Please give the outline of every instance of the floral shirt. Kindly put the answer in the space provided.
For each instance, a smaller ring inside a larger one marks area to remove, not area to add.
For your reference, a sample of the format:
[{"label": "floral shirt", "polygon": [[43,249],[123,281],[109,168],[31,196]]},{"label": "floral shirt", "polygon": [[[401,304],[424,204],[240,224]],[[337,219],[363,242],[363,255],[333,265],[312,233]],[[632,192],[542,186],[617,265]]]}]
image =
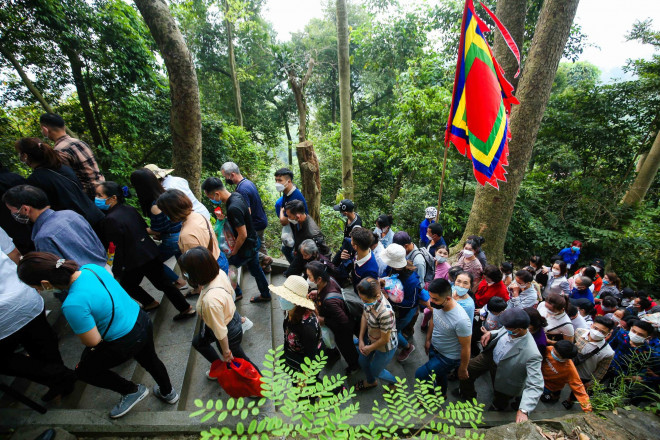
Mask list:
[{"label": "floral shirt", "polygon": [[285,339],[284,344],[285,351],[301,355],[312,358],[316,355],[321,344],[321,332],[319,323],[315,313],[309,309],[304,314],[300,323],[293,323],[289,320],[288,313],[283,322],[284,336]]}]

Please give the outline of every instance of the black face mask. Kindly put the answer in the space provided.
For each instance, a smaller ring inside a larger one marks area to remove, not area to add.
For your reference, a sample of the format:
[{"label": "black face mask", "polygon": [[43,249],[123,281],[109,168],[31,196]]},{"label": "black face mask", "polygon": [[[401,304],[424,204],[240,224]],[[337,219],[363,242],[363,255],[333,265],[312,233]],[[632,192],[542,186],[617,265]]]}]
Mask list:
[{"label": "black face mask", "polygon": [[227,185],[232,185],[234,184],[233,181],[229,180],[230,179],[225,179],[226,186]]},{"label": "black face mask", "polygon": [[447,299],[445,299],[445,301],[441,304],[437,304],[431,301],[429,301],[430,304],[432,308],[437,309],[444,309],[445,304],[447,303]]}]

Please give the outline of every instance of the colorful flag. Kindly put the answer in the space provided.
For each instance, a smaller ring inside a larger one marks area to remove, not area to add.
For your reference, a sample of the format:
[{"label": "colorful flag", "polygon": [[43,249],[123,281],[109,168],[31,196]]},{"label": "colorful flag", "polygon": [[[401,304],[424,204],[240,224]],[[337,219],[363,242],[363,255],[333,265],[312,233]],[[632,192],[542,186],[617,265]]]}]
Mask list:
[{"label": "colorful flag", "polygon": [[446,146],[451,141],[462,155],[466,155],[472,160],[475,178],[482,185],[488,183],[499,190],[498,181],[506,181],[504,166],[508,165],[509,115],[512,104],[519,104],[518,100],[512,95],[513,87],[504,77],[504,73],[494,57],[484,35],[489,29],[476,15],[472,0],[466,0],[461,29],[461,33],[452,102],[445,139]]}]

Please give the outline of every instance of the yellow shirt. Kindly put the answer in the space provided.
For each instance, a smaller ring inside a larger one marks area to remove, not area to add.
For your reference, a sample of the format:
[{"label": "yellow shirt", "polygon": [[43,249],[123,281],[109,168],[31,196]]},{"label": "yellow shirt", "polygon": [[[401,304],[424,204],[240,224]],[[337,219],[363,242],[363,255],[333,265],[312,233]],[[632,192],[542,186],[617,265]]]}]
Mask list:
[{"label": "yellow shirt", "polygon": [[182,253],[195,247],[200,246],[208,249],[209,239],[212,240],[213,257],[217,260],[220,255],[217,238],[209,221],[200,214],[192,212],[182,224],[178,244]]},{"label": "yellow shirt", "polygon": [[226,337],[228,332],[227,326],[234,316],[236,309],[233,297],[234,293],[227,275],[221,270],[216,278],[202,288],[201,292],[196,305],[196,309],[202,318],[205,324],[212,330],[215,335],[216,339],[220,340]]}]

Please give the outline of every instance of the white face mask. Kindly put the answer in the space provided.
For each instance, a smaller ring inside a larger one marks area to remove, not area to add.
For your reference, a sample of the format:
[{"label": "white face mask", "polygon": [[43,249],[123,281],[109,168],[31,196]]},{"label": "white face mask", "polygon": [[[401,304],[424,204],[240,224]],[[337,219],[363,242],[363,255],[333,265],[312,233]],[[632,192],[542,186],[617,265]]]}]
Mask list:
[{"label": "white face mask", "polygon": [[446,262],[447,261],[447,257],[437,255],[436,257],[436,261],[441,264]]},{"label": "white face mask", "polygon": [[308,279],[307,281],[309,288],[313,290],[318,288],[317,284],[315,282],[311,281]]},{"label": "white face mask", "polygon": [[595,341],[602,341],[604,338],[605,340],[605,335],[601,332],[599,330],[591,328],[589,332],[591,338]]},{"label": "white face mask", "polygon": [[294,224],[294,225],[298,224],[298,221],[293,219],[288,219],[289,223]]},{"label": "white face mask", "polygon": [[463,256],[467,258],[474,256],[474,252],[471,250],[463,250]]},{"label": "white face mask", "polygon": [[632,332],[629,332],[629,335],[630,341],[636,344],[643,344],[646,339],[645,337],[638,335]]},{"label": "white face mask", "polygon": [[283,192],[285,188],[285,186],[284,185],[280,183],[276,183],[275,185],[276,191],[281,192]]},{"label": "white face mask", "polygon": [[593,266],[590,267],[594,268],[597,273],[600,273],[600,269],[601,271],[600,267],[596,266],[591,265]]},{"label": "white face mask", "polygon": [[432,236],[428,234],[426,236],[428,240],[433,240]]},{"label": "white face mask", "polygon": [[375,230],[376,234],[381,235],[382,235],[383,231],[382,229],[377,227],[376,229],[375,227]]},{"label": "white face mask", "polygon": [[561,272],[558,270],[553,269],[552,272],[553,276],[555,277],[559,276]]}]

